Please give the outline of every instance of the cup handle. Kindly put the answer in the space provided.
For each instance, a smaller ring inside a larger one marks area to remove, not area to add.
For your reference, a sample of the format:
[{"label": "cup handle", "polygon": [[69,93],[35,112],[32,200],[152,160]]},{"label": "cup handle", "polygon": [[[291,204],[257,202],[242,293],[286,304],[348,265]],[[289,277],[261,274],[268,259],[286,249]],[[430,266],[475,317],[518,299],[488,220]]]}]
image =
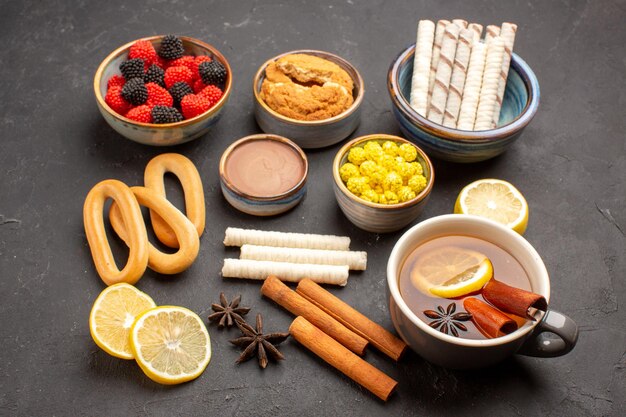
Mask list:
[{"label": "cup handle", "polygon": [[[556,357],[564,355],[571,351],[576,344],[578,337],[578,328],[575,322],[569,317],[559,312],[552,310],[548,310],[531,335],[522,346],[517,353],[528,356],[539,357]],[[546,332],[556,334],[557,338],[549,336]]]}]

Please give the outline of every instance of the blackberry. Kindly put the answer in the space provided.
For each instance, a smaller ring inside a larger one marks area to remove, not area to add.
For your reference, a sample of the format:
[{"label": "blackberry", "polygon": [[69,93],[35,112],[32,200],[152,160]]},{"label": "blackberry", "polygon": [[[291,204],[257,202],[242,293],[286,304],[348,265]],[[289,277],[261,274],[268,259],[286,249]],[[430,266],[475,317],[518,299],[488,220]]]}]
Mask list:
[{"label": "blackberry", "polygon": [[155,64],[152,64],[148,69],[143,78],[146,84],[151,82],[157,84],[162,87],[165,87],[164,78],[165,71],[161,68]]},{"label": "blackberry", "polygon": [[183,98],[184,97],[189,94],[193,94],[192,88],[185,82],[176,82],[168,91],[173,98],[175,107],[180,107],[180,103]]},{"label": "blackberry", "polygon": [[121,94],[124,99],[129,102],[135,106],[140,105],[146,102],[148,98],[148,92],[146,87],[142,78],[137,77],[131,79],[126,82],[122,89]]},{"label": "blackberry", "polygon": [[119,67],[122,74],[127,81],[133,78],[138,78],[143,77],[144,73],[144,63],[143,59],[139,58],[127,60],[122,62]]},{"label": "blackberry", "polygon": [[183,57],[184,51],[182,40],[174,35],[166,35],[162,40],[158,51],[158,55],[163,58],[168,60],[172,60],[177,59]]},{"label": "blackberry", "polygon": [[177,109],[172,107],[162,106],[158,105],[153,107],[151,112],[153,123],[160,124],[169,123],[173,123],[178,122],[183,120],[183,117]]},{"label": "blackberry", "polygon": [[212,60],[212,61],[200,63],[199,68],[199,72],[203,82],[207,85],[223,85],[226,79],[227,73],[226,69],[220,62],[216,60]]}]

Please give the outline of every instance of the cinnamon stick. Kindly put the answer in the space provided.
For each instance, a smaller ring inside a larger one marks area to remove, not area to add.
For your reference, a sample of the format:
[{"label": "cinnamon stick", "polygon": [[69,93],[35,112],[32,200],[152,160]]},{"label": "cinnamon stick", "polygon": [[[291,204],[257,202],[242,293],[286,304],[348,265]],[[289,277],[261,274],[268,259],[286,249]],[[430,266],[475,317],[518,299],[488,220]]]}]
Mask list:
[{"label": "cinnamon stick", "polygon": [[397,362],[408,347],[404,342],[378,324],[374,322],[323,288],[309,279],[304,279],[297,285],[296,292],[334,318],[350,330],[369,341],[376,348]]},{"label": "cinnamon stick", "polygon": [[497,308],[505,312],[535,320],[529,310],[531,307],[538,310],[547,311],[547,301],[543,296],[518,288],[510,286],[494,279],[491,279],[482,290],[483,297]]},{"label": "cinnamon stick", "polygon": [[476,298],[466,298],[463,303],[465,310],[472,315],[472,321],[485,335],[491,338],[499,337],[514,332],[518,327],[517,323],[512,319],[497,309],[482,301]]},{"label": "cinnamon stick", "polygon": [[301,344],[331,365],[384,401],[390,396],[397,386],[397,382],[372,365],[362,359],[350,351],[334,339],[310,323],[305,318],[298,316],[292,323],[289,329],[291,336]]},{"label": "cinnamon stick", "polygon": [[368,343],[368,341],[347,328],[332,317],[291,289],[275,276],[269,276],[265,281],[261,289],[261,293],[275,302],[296,316],[302,316],[353,352],[359,355],[363,355]]}]

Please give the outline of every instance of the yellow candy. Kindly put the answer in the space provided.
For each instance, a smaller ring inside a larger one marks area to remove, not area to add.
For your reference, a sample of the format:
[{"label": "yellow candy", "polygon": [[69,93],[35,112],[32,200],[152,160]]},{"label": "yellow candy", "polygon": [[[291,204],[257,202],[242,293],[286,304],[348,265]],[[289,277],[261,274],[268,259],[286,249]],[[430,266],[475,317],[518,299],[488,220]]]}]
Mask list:
[{"label": "yellow candy", "polygon": [[344,183],[345,183],[352,177],[359,176],[359,168],[353,164],[351,163],[346,163],[340,168],[339,173],[341,178]]},{"label": "yellow candy", "polygon": [[387,204],[387,201],[385,196],[384,193],[379,193],[378,199],[379,197],[378,203],[381,204]]},{"label": "yellow candy", "polygon": [[415,169],[415,174],[413,175],[422,175],[423,173],[423,169],[422,165],[418,162],[414,161],[416,162],[410,162],[411,166],[413,166]]},{"label": "yellow candy", "polygon": [[393,159],[395,159],[396,165],[401,164],[406,162],[404,158],[401,156],[397,156]]},{"label": "yellow candy", "polygon": [[412,145],[405,143],[399,147],[399,153],[398,151],[399,156],[403,157],[405,161],[410,162],[414,161],[416,159],[417,155],[417,149]]},{"label": "yellow candy", "polygon": [[386,154],[383,154],[380,161],[380,165],[385,169],[390,171],[394,169],[396,162],[394,157],[390,155]]},{"label": "yellow candy", "polygon": [[367,158],[372,161],[376,161],[380,160],[383,154],[383,150],[380,144],[376,141],[368,141],[363,148],[366,154]]},{"label": "yellow candy", "polygon": [[403,186],[398,190],[397,195],[398,197],[401,202],[405,202],[410,200],[416,197],[416,193],[409,187],[407,186]]},{"label": "yellow candy", "polygon": [[365,161],[367,159],[365,150],[363,148],[359,147],[354,147],[350,149],[348,156],[348,160],[355,165],[359,165]]},{"label": "yellow candy", "polygon": [[376,193],[380,195],[380,194],[384,194],[384,190],[381,185],[376,185],[373,189]]},{"label": "yellow candy", "polygon": [[383,181],[383,187],[385,190],[396,191],[403,185],[402,177],[394,171],[388,173],[385,177]]},{"label": "yellow candy", "polygon": [[379,166],[374,161],[370,160],[366,160],[360,165],[359,169],[361,174],[365,176],[372,176],[373,174],[379,170]]},{"label": "yellow candy", "polygon": [[370,190],[371,188],[369,184],[369,177],[352,177],[348,180],[346,185],[349,191],[358,196],[362,194],[367,190]]},{"label": "yellow candy", "polygon": [[379,196],[374,190],[370,189],[362,193],[360,197],[361,198],[367,201],[375,203],[378,203],[379,200]]},{"label": "yellow candy", "polygon": [[372,188],[376,188],[378,186],[382,187],[383,182],[387,172],[381,169],[375,172],[370,175],[370,184]]},{"label": "yellow candy", "polygon": [[397,204],[399,203],[398,196],[392,191],[385,191],[384,195],[386,202],[386,204]]},{"label": "yellow candy", "polygon": [[412,163],[403,162],[399,164],[398,164],[396,168],[396,172],[402,177],[404,185],[405,184],[406,184],[409,179],[414,175],[415,175],[415,167],[410,164]]},{"label": "yellow candy", "polygon": [[395,157],[398,153],[398,146],[395,142],[389,141],[385,141],[382,146],[383,152],[388,155]]},{"label": "yellow candy", "polygon": [[419,174],[421,175],[415,175],[411,177],[408,181],[408,186],[411,190],[417,194],[418,194],[425,188],[427,183],[426,179],[423,175]]}]

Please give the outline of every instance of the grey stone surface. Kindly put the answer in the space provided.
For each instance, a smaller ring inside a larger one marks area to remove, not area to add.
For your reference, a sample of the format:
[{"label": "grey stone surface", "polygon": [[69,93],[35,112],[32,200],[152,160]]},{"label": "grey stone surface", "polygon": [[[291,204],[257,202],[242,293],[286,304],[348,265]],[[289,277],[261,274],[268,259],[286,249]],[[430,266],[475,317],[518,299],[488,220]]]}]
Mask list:
[{"label": "grey stone surface", "polygon": [[[393,2],[376,0],[343,2],[209,1],[56,1],[1,2],[0,25],[0,313],[0,414],[9,416],[226,415],[238,416],[299,415],[469,415],[626,416],[626,385],[625,178],[626,34],[624,1],[506,2],[501,1]],[[222,235],[227,226],[351,235],[354,249],[369,251],[369,270],[352,276],[346,288],[332,291],[390,329],[384,292],[386,259],[400,233],[376,235],[359,231],[344,218],[332,196],[330,166],[338,146],[309,153],[311,167],[309,195],[298,208],[282,216],[263,220],[235,212],[220,195],[217,167],[221,153],[233,140],[259,131],[252,115],[251,79],[258,66],[271,56],[293,49],[316,48],[336,53],[353,62],[365,79],[364,119],[355,134],[400,133],[390,111],[384,76],[393,57],[414,39],[417,20],[459,17],[485,24],[513,21],[520,25],[515,49],[535,70],[541,85],[541,106],[535,119],[511,150],[492,161],[467,166],[436,162],[437,182],[423,219],[450,212],[459,189],[474,179],[494,177],[512,181],[526,196],[532,210],[526,238],[540,251],[552,278],[552,306],[572,316],[580,326],[579,344],[568,356],[552,359],[515,357],[493,368],[472,372],[455,372],[431,366],[412,353],[398,365],[372,350],[366,359],[400,382],[398,393],[384,404],[292,341],[281,346],[287,361],[261,371],[254,362],[234,365],[239,352],[227,342],[235,333],[210,327],[214,359],[197,381],[174,387],[159,386],[146,378],[134,362],[111,358],[91,341],[87,322],[92,303],[104,286],[94,270],[82,225],[82,201],[93,184],[108,177],[140,185],[147,161],[165,150],[133,144],[119,136],[103,121],[95,105],[91,79],[100,61],[117,46],[142,36],[169,32],[197,37],[217,46],[229,59],[234,72],[234,90],[224,116],[212,132],[200,140],[169,150],[183,153],[197,163],[204,182],[208,218],[198,260],[186,273],[167,279],[149,271],[137,285],[161,304],[183,305],[206,317],[219,292],[242,293],[244,302],[265,315],[267,330],[286,331],[292,317],[259,295],[259,283],[224,280],[219,275],[222,259],[238,252],[222,247]]]}]

